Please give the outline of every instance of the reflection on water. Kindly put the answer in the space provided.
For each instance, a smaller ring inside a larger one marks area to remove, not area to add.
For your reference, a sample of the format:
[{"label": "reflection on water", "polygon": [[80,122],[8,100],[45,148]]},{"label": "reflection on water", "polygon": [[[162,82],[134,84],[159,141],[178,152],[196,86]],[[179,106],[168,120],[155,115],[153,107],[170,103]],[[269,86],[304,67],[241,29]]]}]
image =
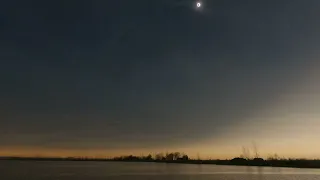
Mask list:
[{"label": "reflection on water", "polygon": [[314,169],[275,168],[267,167],[252,167],[230,166],[202,165],[175,164],[153,163],[133,163],[111,162],[42,162],[20,161],[0,161],[0,171],[1,179],[10,180],[30,179],[31,180],[56,179],[63,180],[83,180],[87,179],[94,180],[154,180],[163,180],[161,179],[172,180],[253,180],[313,180],[320,179],[320,170]]}]

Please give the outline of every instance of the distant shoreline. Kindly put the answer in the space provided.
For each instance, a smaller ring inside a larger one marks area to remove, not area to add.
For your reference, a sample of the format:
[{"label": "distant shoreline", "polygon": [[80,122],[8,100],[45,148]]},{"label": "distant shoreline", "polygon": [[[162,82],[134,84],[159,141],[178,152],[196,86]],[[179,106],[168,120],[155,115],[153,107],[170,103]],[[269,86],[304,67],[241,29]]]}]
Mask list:
[{"label": "distant shoreline", "polygon": [[0,157],[0,161],[77,161],[108,162],[142,162],[165,163],[188,164],[222,165],[237,166],[246,166],[269,167],[293,168],[305,168],[320,169],[320,160],[293,159],[266,160],[260,159],[262,158],[256,159],[246,160],[242,158],[236,158],[229,160],[195,160],[191,159],[187,160],[125,160],[127,159],[121,160],[116,159],[98,158],[79,158],[71,157],[67,158],[53,157],[47,158],[49,157]]}]

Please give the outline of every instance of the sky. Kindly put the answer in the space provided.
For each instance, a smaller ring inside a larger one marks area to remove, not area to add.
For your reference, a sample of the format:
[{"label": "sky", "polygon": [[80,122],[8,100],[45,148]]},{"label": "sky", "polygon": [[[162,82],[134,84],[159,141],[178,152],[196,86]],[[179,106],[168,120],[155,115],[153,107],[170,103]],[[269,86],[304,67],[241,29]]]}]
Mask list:
[{"label": "sky", "polygon": [[201,0],[202,8],[196,8],[196,0],[65,0],[46,1],[38,0],[12,0],[0,2],[0,155],[39,156],[113,156],[125,154],[142,154],[171,151],[181,151],[193,156],[200,156],[204,158],[229,158],[240,155],[242,147],[251,149],[254,141],[260,153],[264,157],[275,153],[285,157],[320,158],[320,83],[319,53],[320,43],[320,0]]}]

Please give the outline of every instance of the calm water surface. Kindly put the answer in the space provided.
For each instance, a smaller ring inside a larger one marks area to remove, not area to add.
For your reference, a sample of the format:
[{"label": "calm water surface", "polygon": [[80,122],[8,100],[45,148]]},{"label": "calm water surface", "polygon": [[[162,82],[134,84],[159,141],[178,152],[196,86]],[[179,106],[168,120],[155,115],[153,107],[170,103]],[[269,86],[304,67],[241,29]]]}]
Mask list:
[{"label": "calm water surface", "polygon": [[177,164],[147,163],[135,163],[113,162],[47,162],[25,161],[0,161],[0,179],[7,180],[80,180],[320,180],[320,170],[316,169],[273,168],[265,167],[264,168],[252,167],[220,166],[212,165],[199,165]]}]

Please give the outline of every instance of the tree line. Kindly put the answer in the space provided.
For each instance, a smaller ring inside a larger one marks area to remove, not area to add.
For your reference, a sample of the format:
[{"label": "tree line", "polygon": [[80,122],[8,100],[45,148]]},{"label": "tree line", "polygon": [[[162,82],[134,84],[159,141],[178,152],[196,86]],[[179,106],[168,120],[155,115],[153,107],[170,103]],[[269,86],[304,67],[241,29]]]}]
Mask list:
[{"label": "tree line", "polygon": [[146,156],[136,156],[132,155],[126,156],[121,156],[113,158],[113,160],[120,161],[185,161],[189,160],[189,156],[183,153],[177,152],[172,152],[170,153],[160,153],[156,154],[153,156],[150,154]]}]

